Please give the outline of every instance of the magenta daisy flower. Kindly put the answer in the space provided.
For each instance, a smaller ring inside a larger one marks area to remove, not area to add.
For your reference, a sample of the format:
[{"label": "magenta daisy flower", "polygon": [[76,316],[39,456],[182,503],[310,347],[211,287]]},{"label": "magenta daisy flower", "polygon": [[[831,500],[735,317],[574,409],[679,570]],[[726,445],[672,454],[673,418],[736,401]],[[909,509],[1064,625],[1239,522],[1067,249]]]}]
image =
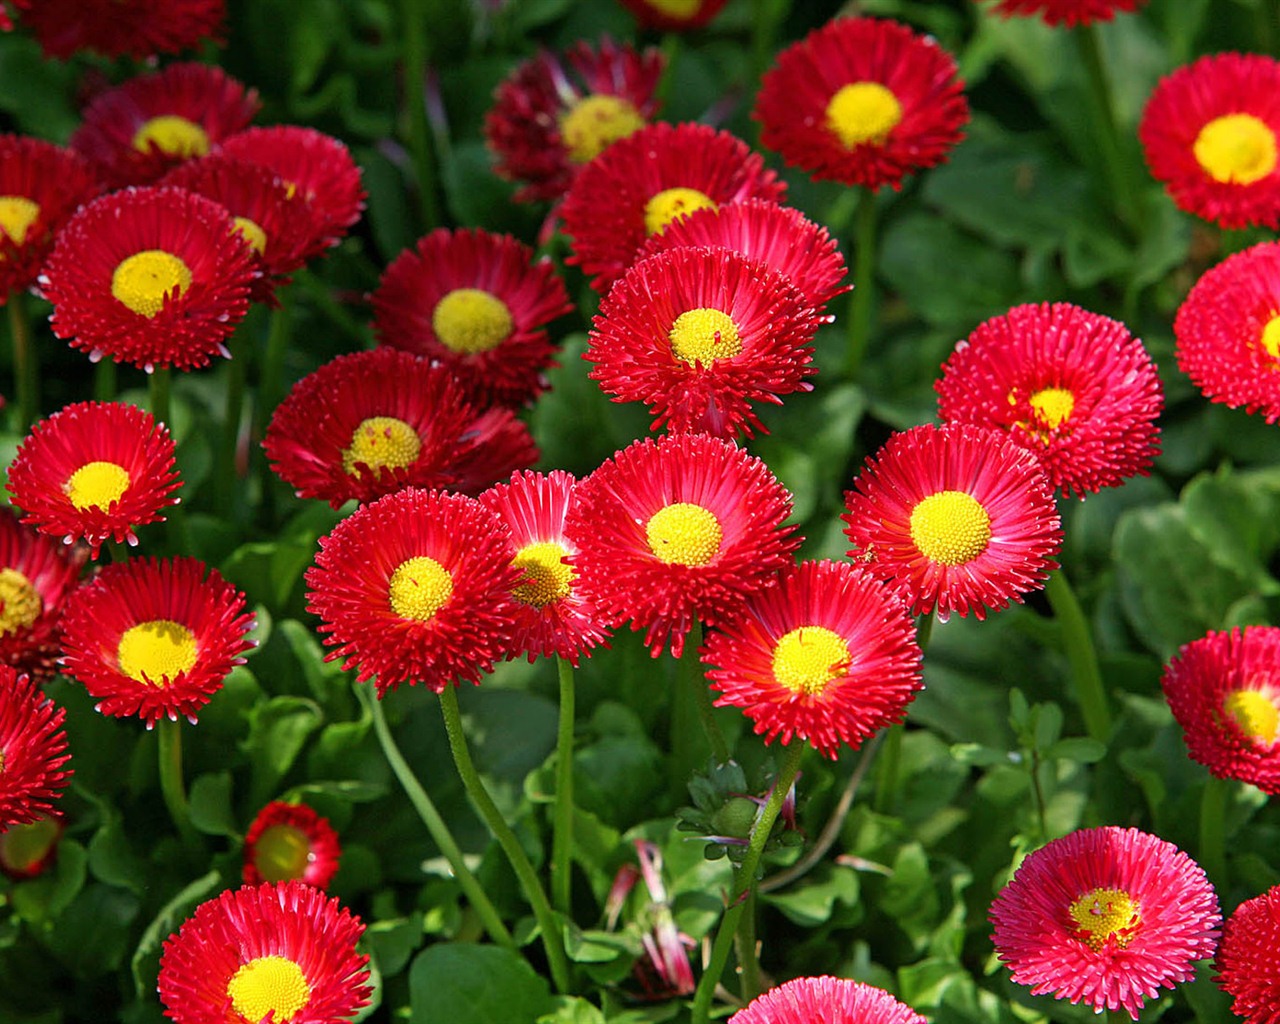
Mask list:
[{"label": "magenta daisy flower", "polygon": [[29,824],[51,813],[54,802],[69,783],[72,772],[68,767],[67,738],[63,725],[65,711],[44,695],[32,679],[6,665],[0,665],[0,832],[15,824]]},{"label": "magenta daisy flower", "polygon": [[84,550],[70,548],[20,524],[14,514],[4,509],[0,514],[0,662],[43,682],[53,675],[55,662],[60,653],[60,621],[66,597],[76,586],[85,555]]},{"label": "magenta daisy flower", "polygon": [[824,976],[796,978],[764,993],[730,1018],[728,1024],[927,1024],[923,1017],[882,989],[847,979]]},{"label": "magenta daisy flower", "polygon": [[1117,13],[1130,13],[1139,9],[1148,0],[998,0],[991,7],[991,11],[1004,17],[1038,17],[1049,26],[1064,25],[1068,27],[1111,21]]},{"label": "magenta daisy flower", "polygon": [[1241,904],[1227,921],[1215,962],[1217,984],[1234,999],[1230,1011],[1248,1024],[1280,1024],[1280,970],[1274,953],[1280,946],[1280,884]]},{"label": "magenta daisy flower", "polygon": [[245,836],[244,847],[243,882],[248,885],[296,880],[322,890],[326,888],[338,870],[341,851],[338,835],[327,820],[307,805],[272,801],[259,811]]},{"label": "magenta daisy flower", "polygon": [[641,26],[661,31],[685,31],[707,25],[723,8],[728,0],[620,0],[621,4],[633,14]]},{"label": "magenta daisy flower", "polygon": [[162,53],[172,54],[194,47],[204,38],[220,39],[221,26],[225,18],[225,0],[52,0],[14,0],[22,24],[33,31],[46,56],[66,60],[84,49],[112,57],[127,56],[139,59]]}]

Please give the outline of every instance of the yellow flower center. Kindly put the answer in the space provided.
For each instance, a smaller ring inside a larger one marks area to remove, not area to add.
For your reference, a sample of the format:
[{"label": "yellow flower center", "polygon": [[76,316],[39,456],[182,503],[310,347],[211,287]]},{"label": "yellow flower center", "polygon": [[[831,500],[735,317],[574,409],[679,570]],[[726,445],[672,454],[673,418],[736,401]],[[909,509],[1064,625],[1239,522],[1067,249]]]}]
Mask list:
[{"label": "yellow flower center", "polygon": [[910,532],[912,540],[922,555],[934,562],[949,566],[963,565],[979,556],[986,548],[991,538],[990,517],[982,504],[963,491],[941,491],[927,497],[914,506],[910,518]]},{"label": "yellow flower center", "polygon": [[311,989],[300,966],[292,960],[277,954],[255,958],[239,968],[227,983],[227,995],[231,1000],[233,1009],[247,1022],[259,1022],[270,1013],[275,1024],[286,1024],[307,1005],[311,995]]},{"label": "yellow flower center", "polygon": [[166,686],[196,665],[198,650],[194,634],[184,626],[171,620],[160,619],[143,622],[128,629],[120,638],[117,654],[120,669],[124,674],[138,682]]},{"label": "yellow flower center", "polygon": [[107,461],[93,461],[82,466],[70,475],[64,486],[64,493],[76,509],[96,508],[106,511],[127,492],[131,482],[128,472],[117,464]]},{"label": "yellow flower center", "polygon": [[703,0],[647,0],[649,6],[662,13],[671,17],[682,18],[691,17],[698,12],[701,7]]},{"label": "yellow flower center", "polygon": [[165,154],[183,159],[187,159],[206,155],[210,149],[210,140],[201,126],[185,118],[175,115],[160,115],[145,122],[134,135],[133,146],[135,150],[145,153],[150,151],[153,146]]},{"label": "yellow flower center", "polygon": [[612,143],[628,136],[645,125],[645,120],[633,104],[618,96],[603,94],[585,96],[562,115],[559,122],[560,134],[571,161],[584,164],[593,159]]},{"label": "yellow flower center", "polygon": [[1061,388],[1051,387],[1036,392],[1031,395],[1029,402],[1039,421],[1050,431],[1058,429],[1070,416],[1074,407],[1074,397],[1071,391]]},{"label": "yellow flower center", "polygon": [[829,682],[846,672],[852,658],[847,642],[838,634],[822,626],[807,626],[793,629],[782,637],[775,648],[772,661],[772,668],[775,679],[793,692],[808,695],[820,695]]},{"label": "yellow flower center", "polygon": [[902,119],[902,108],[894,93],[884,85],[873,81],[861,81],[843,86],[833,95],[826,108],[826,124],[844,146],[851,149],[859,145],[882,143]]},{"label": "yellow flower center", "polygon": [[1114,938],[1118,947],[1125,948],[1136,933],[1140,925],[1139,907],[1125,891],[1117,889],[1099,888],[1085,894],[1070,905],[1069,912],[1077,926],[1076,935],[1092,949],[1100,950],[1108,939]]},{"label": "yellow flower center", "polygon": [[676,319],[669,333],[673,353],[687,364],[709,366],[718,359],[734,357],[739,354],[743,347],[736,325],[730,316],[720,310],[712,308],[695,308],[680,314]]},{"label": "yellow flower center", "polygon": [[1193,152],[1202,169],[1217,182],[1229,184],[1246,185],[1259,181],[1272,173],[1277,163],[1277,144],[1275,134],[1267,124],[1253,115],[1238,113],[1215,118],[1201,129],[1193,145]]},{"label": "yellow flower center", "polygon": [[430,620],[449,600],[453,590],[452,576],[440,563],[429,557],[418,556],[401,563],[392,574],[389,583],[389,599],[393,612],[401,618],[422,621]]},{"label": "yellow flower center", "polygon": [[191,271],[180,258],[164,250],[145,250],[128,257],[117,266],[112,276],[111,291],[115,298],[135,313],[150,319],[159,313],[170,296],[179,296],[190,286],[192,279]]},{"label": "yellow flower center", "polygon": [[573,567],[562,561],[569,551],[555,541],[542,541],[529,544],[519,550],[513,560],[513,565],[525,574],[512,591],[517,600],[538,608],[544,607],[569,595],[575,573]]},{"label": "yellow flower center", "polygon": [[510,336],[515,323],[505,302],[488,292],[470,287],[452,290],[440,300],[432,314],[432,327],[440,342],[453,352],[472,354],[491,350],[499,345]]},{"label": "yellow flower center", "polygon": [[647,234],[661,234],[672,221],[701,209],[708,208],[714,210],[719,208],[716,202],[699,190],[685,187],[675,187],[659,191],[647,201],[644,208],[644,221]]},{"label": "yellow flower center", "polygon": [[1272,315],[1264,326],[1258,343],[1272,359],[1280,359],[1280,313]]},{"label": "yellow flower center", "polygon": [[42,612],[42,598],[26,576],[12,567],[0,568],[0,636],[5,636],[31,627]]},{"label": "yellow flower center", "polygon": [[263,228],[250,218],[239,216],[234,216],[233,224],[244,240],[256,254],[260,256],[264,254],[267,242],[267,237]]},{"label": "yellow flower center", "polygon": [[39,205],[27,197],[21,196],[0,196],[0,232],[8,236],[11,241],[17,245],[21,245],[25,242],[28,230],[37,218],[40,211]]},{"label": "yellow flower center", "polygon": [[651,552],[663,563],[690,566],[698,566],[708,564],[718,553],[722,538],[721,527],[715,515],[706,508],[693,503],[677,502],[663,507],[651,517],[646,527],[646,537]]},{"label": "yellow flower center", "polygon": [[254,865],[265,880],[271,882],[297,880],[302,878],[312,858],[308,837],[302,830],[287,824],[277,824],[265,829],[256,842],[254,854]]},{"label": "yellow flower center", "polygon": [[411,464],[417,459],[421,449],[421,441],[418,434],[409,424],[393,417],[373,417],[362,421],[353,432],[350,446],[343,450],[342,456],[344,472],[355,476],[357,463],[362,463],[374,471],[384,468],[402,468]]},{"label": "yellow flower center", "polygon": [[1225,697],[1222,709],[1248,738],[1269,746],[1275,743],[1280,727],[1280,711],[1273,700],[1259,690],[1234,690]]}]

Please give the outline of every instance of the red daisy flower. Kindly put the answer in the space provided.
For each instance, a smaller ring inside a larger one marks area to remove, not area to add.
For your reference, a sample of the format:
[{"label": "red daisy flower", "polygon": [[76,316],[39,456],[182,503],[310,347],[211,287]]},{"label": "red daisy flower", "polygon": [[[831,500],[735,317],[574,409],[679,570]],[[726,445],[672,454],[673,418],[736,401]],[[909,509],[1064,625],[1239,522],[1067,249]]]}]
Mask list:
[{"label": "red daisy flower", "polygon": [[299,206],[310,228],[304,253],[307,259],[321,255],[339,242],[359,219],[366,195],[361,183],[361,173],[346,146],[335,138],[310,128],[291,125],[248,128],[223,141],[220,150],[227,157],[261,166],[273,173],[284,187],[290,199]]},{"label": "red daisy flower", "polygon": [[1275,886],[1265,893],[1242,903],[1227,921],[1215,961],[1217,985],[1235,999],[1230,1010],[1248,1024],[1280,1024],[1280,977],[1275,952],[1280,946],[1280,886]]},{"label": "red daisy flower", "polygon": [[1050,993],[1073,1004],[1083,1002],[1096,1011],[1126,1009],[1135,1021],[1145,1000],[1194,977],[1194,963],[1213,954],[1222,923],[1217,898],[1202,869],[1185,854],[1159,837],[1131,828],[1104,827],[1076,831],[1029,854],[993,903],[988,916],[994,927],[993,941],[1000,960],[1010,966],[1015,983],[1032,986],[1031,995]]},{"label": "red daisy flower", "polygon": [[743,202],[696,210],[673,221],[662,233],[647,237],[637,259],[673,248],[688,246],[725,247],[765,263],[788,278],[816,311],[821,312],[830,301],[852,287],[840,285],[846,274],[846,265],[836,243],[825,228],[809,220],[796,209],[763,200],[753,199]]},{"label": "red daisy flower", "polygon": [[1038,16],[1049,26],[1064,24],[1068,27],[1110,21],[1119,12],[1130,13],[1144,5],[1147,0],[998,0],[991,8],[992,12],[1005,17],[1027,17]]},{"label": "red daisy flower", "polygon": [[517,201],[557,200],[565,193],[580,167],[601,153],[607,146],[649,123],[660,105],[654,93],[666,63],[663,53],[652,47],[639,53],[627,43],[619,47],[606,35],[597,49],[581,40],[560,55],[544,51],[519,65],[496,89],[494,106],[485,117],[485,137],[497,160],[495,170],[503,178],[526,183],[514,194]]},{"label": "red daisy flower", "polygon": [[365,926],[335,899],[306,883],[291,881],[240,887],[201,904],[177,932],[166,940],[161,956],[158,989],[167,1016],[180,1024],[257,1024],[266,1019],[291,1024],[332,1024],[349,1020],[370,1001],[368,958],[355,950]]},{"label": "red daisy flower", "polygon": [[245,836],[244,849],[243,882],[248,885],[296,880],[324,890],[338,870],[341,851],[338,837],[328,820],[306,805],[272,801],[259,811]]},{"label": "red daisy flower", "polygon": [[70,759],[63,722],[66,712],[44,695],[30,677],[7,666],[0,666],[0,829],[33,822],[52,811],[52,804],[69,782],[72,771],[65,767]]},{"label": "red daisy flower", "polygon": [[527,654],[531,663],[537,657],[560,656],[576,667],[580,656],[606,640],[608,632],[596,609],[575,584],[576,571],[568,561],[578,554],[578,547],[564,535],[564,522],[577,483],[571,474],[557,469],[546,474],[517,472],[508,483],[497,484],[479,496],[481,503],[498,515],[510,532],[509,557],[522,574],[513,589],[515,604],[508,659]]},{"label": "red daisy flower", "polygon": [[83,549],[71,549],[21,525],[9,510],[0,511],[0,663],[29,674],[40,683],[53,676],[55,662],[61,651],[59,626],[64,600],[76,585],[83,560]]},{"label": "red daisy flower", "polygon": [[980,619],[1044,584],[1063,538],[1051,486],[1034,456],[997,431],[965,424],[937,426],[925,425],[894,435],[867,464],[846,496],[845,533],[857,547],[850,554],[860,558],[873,574],[900,587],[915,614],[973,614]]},{"label": "red daisy flower", "polygon": [[218,66],[195,63],[178,63],[152,74],[136,77],[97,96],[84,111],[83,122],[71,137],[70,144],[96,167],[105,182],[112,188],[152,183],[181,162],[208,154],[221,140],[249,125],[260,106],[257,93],[223,72]]},{"label": "red daisy flower", "polygon": [[175,721],[180,713],[194,723],[196,714],[209,700],[234,666],[244,663],[243,653],[254,645],[245,637],[254,624],[254,614],[245,610],[245,597],[215,571],[194,558],[180,557],[169,559],[135,559],[106,566],[69,598],[63,621],[63,668],[100,701],[95,707],[103,714],[116,717],[139,716],[150,729],[163,714]]},{"label": "red daisy flower", "polygon": [[508,532],[494,512],[467,496],[409,487],[360,508],[321,539],[315,565],[306,571],[308,609],[320,618],[326,645],[335,647],[325,659],[343,658],[343,668],[357,667],[360,683],[376,676],[379,697],[403,683],[422,683],[438,693],[452,681],[478,682],[507,651],[514,614],[512,591],[522,575],[511,563]]},{"label": "red daisy flower", "polygon": [[1176,356],[1179,367],[1210,400],[1235,408],[1243,406],[1248,413],[1260,412],[1269,424],[1280,420],[1280,243],[1262,243],[1233,255],[1203,274],[1188,294],[1175,318]]},{"label": "red daisy flower", "polygon": [[1165,670],[1161,686],[1175,718],[1183,729],[1189,755],[1219,778],[1235,778],[1252,784],[1272,795],[1280,792],[1280,627],[1251,626],[1226,632],[1214,632],[1183,646]]},{"label": "red daisy flower", "polygon": [[1018,306],[982,324],[958,346],[943,367],[943,377],[935,383],[941,419],[1001,428],[1018,444],[1037,456],[1052,485],[1078,497],[1120,484],[1133,475],[1147,475],[1160,446],[1157,420],[1164,402],[1156,368],[1140,342],[1121,323],[1065,303]]},{"label": "red daisy flower", "polygon": [[778,737],[787,745],[797,736],[834,759],[842,742],[856,750],[866,738],[886,726],[902,720],[907,705],[923,685],[914,623],[900,599],[869,573],[849,563],[804,562],[783,572],[778,584],[750,597],[738,611],[708,636],[700,657],[714,668],[706,674],[713,689],[722,694],[716,705],[741,707],[768,744]]},{"label": "red daisy flower", "polygon": [[926,1019],[882,989],[847,979],[824,976],[796,978],[764,993],[730,1018],[728,1024],[857,1024],[926,1024]]},{"label": "red daisy flower", "polygon": [[645,641],[656,658],[668,643],[677,658],[695,618],[715,627],[750,595],[773,583],[776,572],[789,564],[800,539],[785,522],[792,510],[790,496],[764,463],[729,442],[699,433],[640,440],[620,451],[579,484],[565,521],[565,534],[580,549],[572,563],[579,573],[578,586],[611,626],[630,618],[633,630],[646,629]]},{"label": "red daisy flower", "polygon": [[79,211],[62,231],[38,283],[54,307],[51,324],[55,334],[96,360],[104,356],[147,369],[172,366],[185,371],[207,365],[215,353],[229,355],[223,343],[247,312],[249,287],[255,277],[251,251],[223,207],[205,198],[176,188],[129,189],[106,195]]},{"label": "red daisy flower", "polygon": [[647,236],[662,232],[676,218],[700,209],[757,198],[780,202],[786,186],[741,139],[705,125],[688,123],[677,125],[660,123],[647,126],[616,142],[584,167],[568,190],[561,210],[565,233],[573,237],[573,252],[566,262],[580,265],[597,291],[606,292],[635,259]]},{"label": "red daisy flower", "polygon": [[820,321],[788,279],[762,262],[724,248],[681,247],[646,258],[630,268],[605,297],[594,322],[585,359],[596,364],[589,376],[617,401],[643,401],[654,416],[654,431],[665,425],[674,433],[704,432],[727,438],[766,430],[750,406],[758,402],[781,404],[781,395],[812,389],[804,378],[814,373],[811,342]]},{"label": "red daisy flower", "polygon": [[874,190],[887,183],[897,190],[907,175],[945,161],[951,148],[960,141],[970,113],[953,58],[929,37],[918,35],[897,22],[868,18],[837,18],[781,52],[774,67],[763,75],[752,116],[762,124],[761,144],[780,153],[787,164],[803,168],[815,178],[833,180]]},{"label": "red daisy flower", "polygon": [[274,471],[297,490],[298,497],[326,499],[336,509],[348,500],[369,501],[408,486],[443,488],[474,495],[516,470],[532,466],[539,454],[527,427],[507,408],[479,412],[448,368],[396,349],[382,348],[340,356],[298,382],[274,413],[262,445]]},{"label": "red daisy flower", "polygon": [[423,355],[448,366],[482,405],[499,404],[515,407],[528,403],[549,386],[543,372],[553,364],[554,348],[543,326],[574,309],[550,259],[533,260],[532,250],[509,235],[496,235],[480,229],[437,229],[400,254],[388,267],[372,297],[375,333],[381,344]]},{"label": "red daisy flower", "polygon": [[636,17],[641,26],[661,31],[682,31],[704,26],[714,18],[726,4],[728,0],[619,0]]},{"label": "red daisy flower", "polygon": [[135,527],[165,520],[161,510],[180,501],[171,493],[181,485],[174,466],[175,446],[164,424],[157,424],[149,413],[128,404],[86,402],[73,404],[35,424],[10,466],[8,487],[17,506],[24,510],[23,521],[68,544],[83,538],[90,545],[91,557],[96,558],[102,543],[108,539],[136,545]]},{"label": "red daisy flower", "polygon": [[11,826],[0,832],[0,873],[16,881],[34,878],[44,873],[56,860],[58,844],[64,830],[64,824],[59,817],[41,817],[31,823]]},{"label": "red daisy flower", "polygon": [[176,53],[195,46],[203,39],[211,37],[220,42],[222,24],[225,17],[225,0],[14,0],[21,22],[34,32],[46,56],[65,60],[82,50],[91,50],[109,57],[126,56],[144,58],[160,53]]},{"label": "red daisy flower", "polygon": [[0,133],[0,305],[7,303],[11,292],[30,288],[53,247],[55,235],[78,208],[97,195],[100,185],[88,164],[75,153],[39,139]]},{"label": "red daisy flower", "polygon": [[1224,53],[1206,56],[1162,79],[1145,105],[1138,131],[1152,175],[1165,184],[1177,207],[1231,230],[1253,225],[1280,226],[1280,62],[1260,54]]}]

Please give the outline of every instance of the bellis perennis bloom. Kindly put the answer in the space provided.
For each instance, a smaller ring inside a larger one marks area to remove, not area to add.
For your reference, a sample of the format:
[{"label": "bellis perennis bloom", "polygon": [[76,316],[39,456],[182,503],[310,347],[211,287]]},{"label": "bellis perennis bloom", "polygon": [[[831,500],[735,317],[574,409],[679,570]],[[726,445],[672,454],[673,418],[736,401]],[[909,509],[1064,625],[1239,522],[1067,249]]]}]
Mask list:
[{"label": "bellis perennis bloom", "polygon": [[0,665],[0,832],[11,825],[30,823],[50,813],[52,805],[69,782],[72,772],[68,767],[67,739],[63,724],[66,712],[44,695],[28,675],[18,673],[6,665]]},{"label": "bellis perennis bloom", "polygon": [[925,1019],[882,989],[847,979],[825,976],[796,978],[764,993],[729,1019],[729,1024],[926,1024]]},{"label": "bellis perennis bloom", "polygon": [[60,655],[60,621],[66,596],[75,588],[84,558],[84,549],[74,549],[21,525],[11,512],[4,510],[0,512],[0,662],[43,682],[53,675],[55,659]]},{"label": "bellis perennis bloom", "polygon": [[1235,999],[1230,1010],[1248,1024],[1277,1024],[1280,1020],[1280,970],[1274,953],[1280,946],[1280,884],[1240,905],[1227,921],[1215,963],[1217,984]]},{"label": "bellis perennis bloom", "polygon": [[319,889],[325,889],[338,870],[341,850],[337,834],[327,820],[307,805],[272,801],[260,810],[245,835],[243,881],[250,885],[268,882],[300,881]]},{"label": "bellis perennis bloom", "polygon": [[991,7],[991,12],[1007,17],[1038,17],[1050,26],[1063,25],[1067,26],[1084,25],[1112,20],[1117,13],[1136,11],[1148,0],[997,0]]}]

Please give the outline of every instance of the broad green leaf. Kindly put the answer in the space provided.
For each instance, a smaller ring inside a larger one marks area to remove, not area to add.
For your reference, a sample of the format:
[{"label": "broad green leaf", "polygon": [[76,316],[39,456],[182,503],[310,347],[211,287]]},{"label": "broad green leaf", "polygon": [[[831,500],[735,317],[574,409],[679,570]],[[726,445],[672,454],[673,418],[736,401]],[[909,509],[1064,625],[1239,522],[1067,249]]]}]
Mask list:
[{"label": "broad green leaf", "polygon": [[189,795],[189,807],[192,824],[200,831],[208,835],[234,836],[239,832],[232,804],[232,778],[229,772],[201,774],[192,784]]},{"label": "broad green leaf", "polygon": [[131,968],[136,997],[140,999],[154,991],[155,979],[155,968],[163,942],[173,933],[198,905],[225,885],[221,872],[215,869],[194,880],[173,896],[162,908],[144,931],[132,957]]},{"label": "broad green leaf", "polygon": [[250,712],[250,735],[243,745],[253,767],[250,803],[258,806],[266,801],[293,764],[310,734],[322,724],[324,716],[318,705],[307,699],[291,696],[278,696],[256,706]]},{"label": "broad green leaf", "polygon": [[415,957],[409,971],[411,1024],[435,1024],[444,1020],[452,1024],[535,1024],[537,1018],[553,1009],[547,980],[536,973],[522,957],[501,947],[454,943],[442,943],[429,947]]}]

